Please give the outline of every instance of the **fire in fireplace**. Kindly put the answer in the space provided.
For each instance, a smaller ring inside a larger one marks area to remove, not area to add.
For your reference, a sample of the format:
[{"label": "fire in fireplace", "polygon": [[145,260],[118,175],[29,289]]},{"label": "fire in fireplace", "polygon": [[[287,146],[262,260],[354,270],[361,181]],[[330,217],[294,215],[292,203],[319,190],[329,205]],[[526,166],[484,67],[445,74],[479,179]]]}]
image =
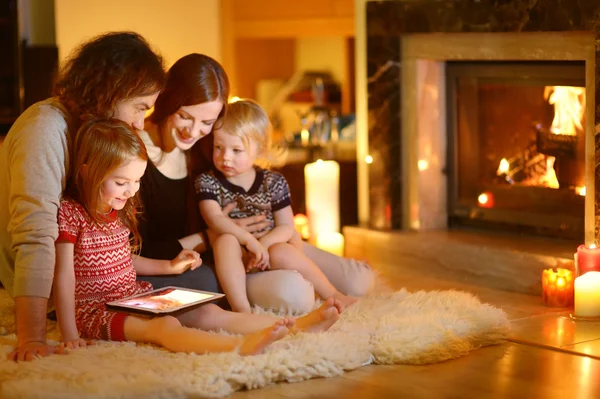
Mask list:
[{"label": "fire in fireplace", "polygon": [[537,62],[448,62],[446,66],[448,125],[449,220],[451,226],[468,225],[495,228],[572,239],[582,240],[584,233],[585,158],[585,66],[583,62]]}]

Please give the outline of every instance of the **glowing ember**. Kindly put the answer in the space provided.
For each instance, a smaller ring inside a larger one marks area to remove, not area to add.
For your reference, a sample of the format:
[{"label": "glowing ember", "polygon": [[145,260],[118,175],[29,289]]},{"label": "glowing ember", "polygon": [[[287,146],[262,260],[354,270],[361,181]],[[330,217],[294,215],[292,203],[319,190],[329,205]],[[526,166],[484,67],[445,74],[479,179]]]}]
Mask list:
[{"label": "glowing ember", "polygon": [[541,177],[540,181],[540,185],[551,188],[557,189],[559,188],[559,184],[554,167],[554,163],[556,158],[549,155],[546,159],[546,173]]},{"label": "glowing ember", "polygon": [[550,104],[554,105],[555,114],[550,131],[555,134],[576,135],[578,130],[584,130],[581,122],[585,109],[585,88],[580,87],[560,86],[546,86],[544,96]]}]

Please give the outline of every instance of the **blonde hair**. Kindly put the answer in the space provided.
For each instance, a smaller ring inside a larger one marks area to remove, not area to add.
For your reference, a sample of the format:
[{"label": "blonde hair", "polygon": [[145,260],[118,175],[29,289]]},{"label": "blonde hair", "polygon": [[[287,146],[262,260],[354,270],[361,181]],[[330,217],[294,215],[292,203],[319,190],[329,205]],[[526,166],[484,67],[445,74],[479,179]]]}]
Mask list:
[{"label": "blonde hair", "polygon": [[[67,186],[65,193],[84,207],[94,222],[100,226],[105,223],[99,204],[101,196],[102,185],[109,175],[126,162],[136,158],[148,162],[148,157],[145,145],[131,126],[117,119],[103,119],[101,120],[91,120],[83,124],[77,133],[74,139],[71,163],[70,167],[73,172]],[[128,200],[123,209],[119,211],[119,218],[132,233],[132,247],[137,248],[142,244],[137,227],[138,223],[136,215],[139,204],[138,193]]]},{"label": "blonde hair", "polygon": [[221,131],[240,138],[247,150],[253,141],[257,146],[257,151],[258,155],[256,164],[264,168],[268,168],[272,165],[280,165],[285,159],[285,152],[279,147],[272,144],[272,126],[265,110],[255,101],[248,99],[243,99],[228,104],[225,114],[217,121],[215,130]]}]

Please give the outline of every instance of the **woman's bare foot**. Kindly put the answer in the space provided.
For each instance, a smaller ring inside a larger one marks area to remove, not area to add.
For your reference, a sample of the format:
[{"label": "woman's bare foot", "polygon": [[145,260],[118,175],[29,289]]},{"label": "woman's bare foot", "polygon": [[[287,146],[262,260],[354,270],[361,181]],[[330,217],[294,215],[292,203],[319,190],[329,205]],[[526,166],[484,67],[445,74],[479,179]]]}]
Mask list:
[{"label": "woman's bare foot", "polygon": [[339,316],[343,307],[342,303],[337,299],[332,297],[327,299],[322,306],[310,313],[296,320],[296,330],[313,333],[327,331],[339,318]]},{"label": "woman's bare foot", "polygon": [[271,326],[265,329],[245,335],[240,349],[240,354],[245,356],[248,355],[254,355],[262,353],[267,346],[280,339],[286,336],[291,328],[295,326],[295,320],[292,318],[286,318],[279,320]]}]

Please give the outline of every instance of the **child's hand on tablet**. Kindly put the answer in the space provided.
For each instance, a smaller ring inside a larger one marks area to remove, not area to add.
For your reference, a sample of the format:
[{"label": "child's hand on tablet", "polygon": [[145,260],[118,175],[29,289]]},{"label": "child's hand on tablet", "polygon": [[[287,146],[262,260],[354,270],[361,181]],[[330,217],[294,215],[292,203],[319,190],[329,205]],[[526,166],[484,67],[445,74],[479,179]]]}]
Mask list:
[{"label": "child's hand on tablet", "polygon": [[202,260],[199,254],[195,251],[191,250],[183,249],[178,255],[177,257],[170,261],[171,265],[171,272],[174,274],[180,274],[184,272],[188,269],[194,270],[202,264]]}]

